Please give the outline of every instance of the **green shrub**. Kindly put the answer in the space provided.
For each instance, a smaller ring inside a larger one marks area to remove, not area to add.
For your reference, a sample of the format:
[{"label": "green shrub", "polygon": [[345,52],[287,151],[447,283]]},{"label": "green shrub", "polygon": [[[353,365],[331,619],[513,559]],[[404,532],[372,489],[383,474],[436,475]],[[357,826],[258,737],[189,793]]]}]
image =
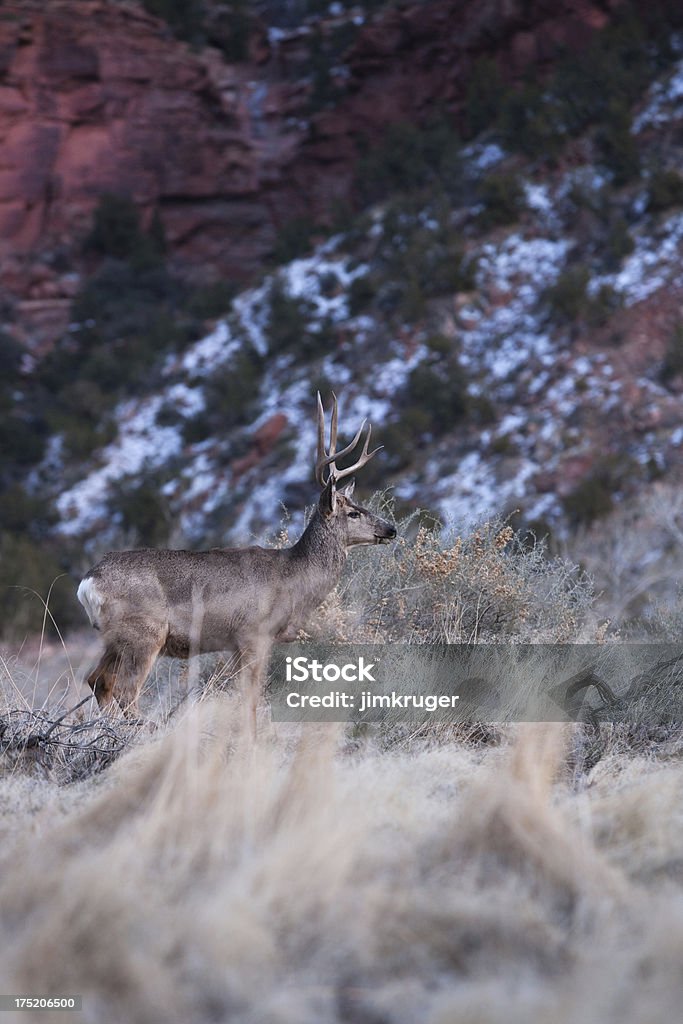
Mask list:
[{"label": "green shrub", "polygon": [[48,413],[51,428],[56,433],[61,435],[64,457],[80,461],[85,459],[98,449],[112,442],[116,438],[117,428],[111,412],[105,405],[99,417],[86,418],[82,415],[72,415],[65,406]]},{"label": "green shrub", "polygon": [[558,153],[565,141],[565,135],[562,129],[558,105],[551,94],[543,92],[537,84],[528,83],[519,88],[510,90],[506,95],[501,107],[498,122],[498,128],[502,143],[509,149],[522,153],[531,158],[546,158],[554,156]]},{"label": "green shrub", "polygon": [[209,9],[203,25],[207,43],[221,50],[226,60],[230,62],[241,62],[249,58],[249,44],[253,23],[253,17],[249,9],[248,0],[232,0],[231,4]]},{"label": "green shrub", "polygon": [[510,455],[519,451],[510,434],[504,434],[494,437],[490,444],[490,450],[493,454],[503,456]]},{"label": "green shrub", "polygon": [[308,60],[311,83],[309,98],[309,108],[310,112],[316,112],[334,104],[340,96],[340,92],[331,73],[332,62],[321,30],[315,29],[312,35],[309,50],[309,56]]},{"label": "green shrub", "polygon": [[2,368],[2,375],[0,378],[0,389],[6,388],[14,383],[18,378],[21,364],[24,353],[24,349],[17,341],[4,331],[0,329],[0,365]]},{"label": "green shrub", "polygon": [[264,362],[261,356],[250,346],[244,346],[228,364],[217,371],[208,379],[205,389],[206,399],[206,412],[218,430],[222,428],[227,430],[249,423],[256,410],[255,406],[263,379]]},{"label": "green shrub", "polygon": [[20,532],[35,529],[43,529],[48,521],[52,521],[53,517],[48,511],[43,500],[39,497],[29,493],[20,483],[13,483],[0,491],[0,530]]},{"label": "green shrub", "polygon": [[670,335],[660,373],[660,379],[664,384],[683,374],[683,323],[679,323],[674,329]]},{"label": "green shrub", "polygon": [[594,33],[587,46],[567,54],[559,60],[552,75],[543,85],[529,81],[519,88],[505,90],[488,100],[489,105],[498,100],[500,113],[495,125],[502,142],[508,148],[539,158],[557,155],[567,136],[577,136],[591,126],[599,126],[597,141],[603,159],[612,171],[617,185],[625,184],[639,172],[638,150],[629,130],[626,112],[642,95],[647,85],[661,68],[675,57],[670,42],[670,17],[663,24],[646,9],[625,2],[613,16],[610,23],[604,30]]},{"label": "green shrub", "polygon": [[683,177],[677,170],[669,169],[656,172],[650,180],[648,191],[648,210],[658,212],[668,209],[673,206],[683,205]]},{"label": "green shrub", "polygon": [[596,519],[606,515],[613,509],[614,503],[613,489],[611,482],[600,474],[591,474],[579,483],[573,491],[563,499],[563,505],[566,516],[572,526],[588,525]]},{"label": "green shrub", "polygon": [[467,390],[467,378],[454,353],[441,357],[435,356],[419,364],[410,374],[402,401],[410,412],[418,411],[423,420],[423,427],[418,433],[431,432],[436,437],[450,430],[467,415],[469,408],[469,400]]},{"label": "green shrub", "polygon": [[208,0],[141,0],[150,13],[166,21],[177,38],[184,40],[197,47],[209,45],[220,49],[228,62],[240,62],[249,58],[249,42],[256,15],[250,9],[249,0],[229,0],[219,3],[213,3]]},{"label": "green shrub", "polygon": [[273,281],[268,297],[269,309],[268,326],[267,330],[269,350],[274,354],[295,349],[309,328],[312,307],[309,302],[291,295],[279,279]]},{"label": "green shrub", "polygon": [[334,324],[328,319],[313,319],[314,307],[310,301],[291,295],[286,289],[282,281],[275,279],[268,295],[269,311],[267,331],[268,345],[270,354],[292,353],[301,360],[324,354],[334,342],[335,334]]},{"label": "green shrub", "polygon": [[629,109],[619,100],[615,100],[608,107],[597,134],[597,144],[603,161],[612,173],[614,186],[621,187],[640,174],[640,156],[637,143],[631,130],[632,120]]},{"label": "green shrub", "polygon": [[425,344],[431,351],[440,357],[448,357],[452,352],[454,348],[454,343],[452,338],[442,334],[433,334],[425,339]]},{"label": "green shrub", "polygon": [[204,18],[204,6],[201,0],[143,0],[143,4],[148,12],[166,21],[178,37],[187,41],[196,42],[202,39],[202,34]]},{"label": "green shrub", "polygon": [[478,216],[478,222],[484,230],[499,226],[509,225],[516,222],[525,208],[525,197],[523,188],[517,176],[510,173],[494,173],[483,179],[479,192],[479,197],[483,207]]},{"label": "green shrub", "polygon": [[608,121],[614,116],[613,109],[622,105],[627,107],[639,99],[648,83],[661,65],[656,51],[648,45],[648,27],[627,3],[603,31],[595,33],[586,48],[566,56],[555,73],[551,88],[561,106],[561,122],[570,134],[577,135],[591,124]]},{"label": "green shrub", "polygon": [[273,250],[273,263],[278,264],[284,264],[304,255],[312,249],[312,240],[315,229],[314,221],[307,217],[296,217],[286,221],[278,233]]},{"label": "green shrub", "polygon": [[168,500],[163,493],[164,478],[159,473],[149,473],[141,478],[139,474],[123,478],[113,483],[110,488],[109,509],[116,518],[126,535],[133,538],[131,543],[142,546],[161,547],[168,543],[169,536],[173,522]]},{"label": "green shrub", "polygon": [[197,324],[183,312],[184,289],[160,266],[140,270],[127,263],[108,259],[87,282],[73,304],[72,317],[80,326],[80,330],[64,337],[40,365],[40,380],[57,398],[57,407],[69,411],[72,393],[61,394],[76,379],[94,384],[100,389],[102,406],[112,405],[120,395],[138,391],[145,383],[147,371],[169,350],[179,348],[194,336]]},{"label": "green shrub", "polygon": [[383,445],[381,456],[370,461],[362,470],[363,487],[368,489],[385,487],[394,475],[409,467],[417,454],[421,436],[428,430],[428,426],[419,410],[414,411],[402,411],[400,415],[376,428],[373,426],[372,440],[373,446]]},{"label": "green shrub", "polygon": [[161,427],[169,427],[184,426],[187,421],[176,405],[169,401],[165,401],[160,407],[156,415],[155,420],[156,424]]},{"label": "green shrub", "polygon": [[498,117],[506,90],[498,64],[494,59],[483,57],[474,63],[468,79],[464,104],[464,121],[467,135],[470,139],[492,126]]},{"label": "green shrub", "polygon": [[598,460],[587,476],[583,478],[571,492],[563,498],[562,504],[570,525],[574,527],[588,525],[596,519],[608,514],[614,507],[615,496],[634,475],[633,459],[622,456],[607,456]]},{"label": "green shrub", "polygon": [[369,204],[391,196],[397,192],[412,194],[428,188],[439,189],[452,198],[460,189],[462,181],[461,143],[455,128],[446,118],[437,118],[423,128],[407,122],[398,123],[389,127],[380,142],[369,149],[359,162],[355,176],[357,193],[362,203]]},{"label": "green shrub", "polygon": [[157,265],[162,258],[165,248],[163,225],[156,210],[149,233],[142,232],[139,213],[136,206],[129,197],[111,193],[103,193],[95,210],[92,229],[84,243],[84,250],[105,257],[132,262],[137,268]]},{"label": "green shrub", "polygon": [[627,223],[623,217],[618,216],[609,223],[606,237],[603,257],[605,270],[609,272],[615,271],[620,265],[624,257],[633,252],[635,244]]},{"label": "green shrub", "polygon": [[600,327],[604,326],[613,314],[622,307],[623,299],[621,294],[608,284],[602,284],[595,293],[589,297],[585,312],[585,318],[589,326]]},{"label": "green shrub", "polygon": [[105,192],[101,197],[95,210],[92,230],[85,242],[85,248],[100,254],[126,260],[139,244],[141,236],[139,213],[133,202],[127,197]]},{"label": "green shrub", "polygon": [[426,437],[439,437],[451,430],[471,414],[471,400],[467,391],[467,378],[451,343],[435,339],[429,356],[412,370],[398,398],[398,415],[382,425],[373,437],[376,443],[384,445],[383,459],[370,462],[364,469],[364,483],[371,487],[382,486],[390,475],[408,467],[415,458]]},{"label": "green shrub", "polygon": [[574,322],[579,319],[587,301],[587,288],[590,278],[590,273],[586,265],[577,265],[567,269],[560,274],[554,284],[547,287],[542,294],[542,299],[548,306],[554,320],[558,322]]},{"label": "green shrub", "polygon": [[[41,631],[45,612],[44,603],[50,593],[49,607],[61,630],[83,622],[75,596],[74,581],[65,575],[51,546],[47,543],[34,541],[25,533],[15,533],[9,530],[0,530],[0,633],[4,638],[17,639]],[[53,633],[49,617],[47,623],[48,632]]]},{"label": "green shrub", "polygon": [[425,208],[417,200],[393,203],[385,213],[382,232],[374,256],[375,269],[371,280],[376,282],[378,304],[385,312],[396,312],[408,319],[418,319],[424,314],[427,301],[432,298],[473,288],[477,264],[466,255],[462,242],[461,232],[452,225],[450,206],[440,198]]},{"label": "green shrub", "polygon": [[32,465],[38,462],[43,456],[47,439],[47,425],[42,415],[32,413],[22,409],[14,409],[6,413],[0,410],[0,475],[5,467],[11,470]]},{"label": "green shrub", "polygon": [[205,382],[205,408],[194,417],[183,422],[183,435],[186,443],[198,443],[212,436],[222,436],[225,432],[249,424],[258,413],[257,403],[263,378],[264,360],[250,345],[244,345],[229,363],[218,368]]},{"label": "green shrub", "polygon": [[215,428],[215,424],[209,413],[204,409],[189,419],[185,420],[182,425],[182,435],[186,444],[197,444],[202,442],[211,437]]},{"label": "green shrub", "polygon": [[542,294],[542,301],[547,305],[552,319],[559,324],[572,324],[578,322],[583,322],[596,327],[602,326],[621,304],[621,298],[610,285],[602,285],[593,296],[587,291],[591,276],[587,265],[577,264],[568,268],[559,275],[555,283],[546,288]]},{"label": "green shrub", "polygon": [[186,307],[189,314],[201,320],[215,319],[228,313],[231,308],[237,290],[236,285],[232,282],[222,280],[198,287],[189,293]]}]

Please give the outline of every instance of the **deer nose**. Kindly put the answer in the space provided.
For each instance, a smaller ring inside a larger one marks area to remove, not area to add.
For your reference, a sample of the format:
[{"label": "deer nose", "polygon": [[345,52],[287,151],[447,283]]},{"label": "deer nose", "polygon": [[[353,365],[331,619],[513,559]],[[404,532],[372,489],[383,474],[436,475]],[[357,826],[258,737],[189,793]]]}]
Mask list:
[{"label": "deer nose", "polygon": [[395,538],[397,534],[397,530],[392,526],[388,526],[384,529],[386,529],[386,536],[389,540]]}]

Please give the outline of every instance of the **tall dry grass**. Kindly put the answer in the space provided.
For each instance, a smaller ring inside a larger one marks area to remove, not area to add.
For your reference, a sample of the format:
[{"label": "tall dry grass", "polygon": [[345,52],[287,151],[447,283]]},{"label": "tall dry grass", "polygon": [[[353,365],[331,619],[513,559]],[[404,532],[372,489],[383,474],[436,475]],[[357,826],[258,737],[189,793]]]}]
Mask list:
[{"label": "tall dry grass", "polygon": [[679,763],[662,764],[636,757],[607,758],[578,784],[566,767],[566,734],[564,726],[520,726],[501,746],[484,748],[452,741],[387,754],[371,746],[350,753],[338,726],[283,727],[262,721],[256,746],[245,743],[237,700],[226,694],[190,707],[165,733],[131,748],[105,776],[67,788],[17,775],[3,779],[0,872],[0,991],[83,993],[83,1022],[355,1022],[652,1021],[674,1019],[683,995],[683,899],[681,866],[683,774]]},{"label": "tall dry grass", "polygon": [[[83,994],[83,1024],[242,1022],[246,1024],[476,1024],[612,1022],[643,1024],[678,1019],[683,998],[683,772],[679,734],[639,744],[617,730],[555,725],[429,729],[388,742],[378,732],[354,737],[343,725],[273,725],[263,704],[255,744],[243,733],[243,713],[235,694],[204,687],[204,698],[169,705],[161,667],[147,702],[165,701],[152,729],[135,730],[118,760],[85,777],[68,775],[69,758],[47,767],[24,758],[0,759],[0,993]],[[542,566],[533,550],[514,547],[498,525],[477,538],[424,536],[372,570],[354,567],[327,611],[326,630],[360,629],[369,608],[377,608],[377,638],[413,624],[413,639],[440,638],[445,610],[482,635],[545,638],[553,623],[580,629],[586,589],[563,562]]]}]

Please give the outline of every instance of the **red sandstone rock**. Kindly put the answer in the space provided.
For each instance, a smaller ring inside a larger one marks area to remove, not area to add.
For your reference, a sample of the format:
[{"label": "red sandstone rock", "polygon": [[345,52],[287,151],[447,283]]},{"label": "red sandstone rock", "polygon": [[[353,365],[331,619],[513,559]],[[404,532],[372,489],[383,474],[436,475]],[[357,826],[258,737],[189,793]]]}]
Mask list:
[{"label": "red sandstone rock", "polygon": [[[338,200],[349,200],[360,136],[378,137],[391,121],[426,117],[438,103],[457,113],[472,62],[483,53],[494,53],[509,74],[520,75],[530,64],[551,60],[560,45],[577,45],[607,18],[604,3],[570,0],[560,5],[550,0],[440,0],[386,9],[364,25],[345,60],[350,76],[349,94],[335,107],[309,115],[309,80],[300,72],[311,34],[297,31],[272,49],[261,26],[250,43],[251,62],[228,66],[216,49],[196,52],[173,38],[167,26],[135,4],[101,0],[6,0],[0,29],[0,289],[11,302],[29,297],[30,277],[17,279],[16,259],[29,265],[57,247],[80,269],[81,244],[91,225],[93,209],[103,191],[128,192],[148,219],[154,209],[161,214],[175,267],[204,279],[220,276],[245,278],[262,263],[282,225],[295,216],[326,217]],[[46,333],[58,333],[57,321]]]},{"label": "red sandstone rock", "polygon": [[261,455],[268,453],[276,443],[288,425],[288,420],[286,415],[282,413],[276,413],[262,424],[255,432],[253,436],[254,443]]}]

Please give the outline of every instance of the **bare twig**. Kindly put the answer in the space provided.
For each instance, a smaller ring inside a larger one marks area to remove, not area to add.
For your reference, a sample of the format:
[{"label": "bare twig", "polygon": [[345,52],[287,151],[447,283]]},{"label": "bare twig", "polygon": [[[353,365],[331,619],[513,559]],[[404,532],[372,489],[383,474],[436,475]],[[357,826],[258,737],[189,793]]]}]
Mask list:
[{"label": "bare twig", "polygon": [[88,696],[56,718],[51,718],[45,710],[21,709],[8,710],[0,718],[0,753],[5,761],[5,765],[15,769],[23,765],[38,763],[42,771],[57,777],[59,781],[70,782],[98,773],[120,755],[139,732],[134,723],[101,715],[81,721],[68,721],[74,713],[92,699]]}]

